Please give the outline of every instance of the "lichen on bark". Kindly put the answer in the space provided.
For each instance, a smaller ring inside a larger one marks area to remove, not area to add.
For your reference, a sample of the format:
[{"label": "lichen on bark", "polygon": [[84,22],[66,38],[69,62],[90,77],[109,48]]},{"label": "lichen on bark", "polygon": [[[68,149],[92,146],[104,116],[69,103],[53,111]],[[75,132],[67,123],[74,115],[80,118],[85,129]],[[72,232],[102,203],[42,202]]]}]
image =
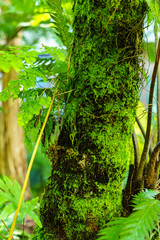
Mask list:
[{"label": "lichen on bark", "polygon": [[74,73],[74,79],[69,83],[74,90],[67,103],[66,108],[63,127],[59,137],[58,144],[54,146],[50,152],[52,156],[52,171],[46,187],[45,192],[41,201],[41,208],[40,213],[43,227],[39,232],[41,239],[51,239],[47,237],[52,235],[52,239],[58,239],[56,236],[60,236],[70,240],[81,240],[96,239],[96,234],[99,229],[103,227],[106,222],[121,214],[122,189],[122,182],[131,157],[130,150],[132,129],[138,98],[138,90],[140,82],[139,77],[139,57],[141,52],[141,48],[143,27],[143,22],[146,10],[146,3],[142,0],[122,0],[117,8],[118,1],[112,0],[108,1],[104,0],[76,0],[74,6],[74,40],[72,58],[72,66]]}]

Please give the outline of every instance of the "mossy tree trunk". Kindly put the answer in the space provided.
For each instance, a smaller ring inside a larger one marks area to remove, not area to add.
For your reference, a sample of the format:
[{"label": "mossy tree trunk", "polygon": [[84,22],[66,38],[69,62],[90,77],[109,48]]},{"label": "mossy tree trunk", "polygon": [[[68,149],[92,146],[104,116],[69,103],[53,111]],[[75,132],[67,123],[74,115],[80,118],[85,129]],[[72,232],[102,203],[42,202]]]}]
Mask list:
[{"label": "mossy tree trunk", "polygon": [[131,153],[130,148],[132,148],[131,137],[133,130],[133,123],[135,115],[138,98],[138,90],[140,82],[139,77],[139,56],[141,52],[142,29],[146,8],[146,4],[144,0],[124,0],[120,1],[114,0],[76,0],[74,6],[74,43],[72,59],[72,65],[74,69],[74,80],[71,87],[75,89],[67,104],[66,109],[63,127],[59,137],[58,143],[50,149],[50,156],[52,156],[52,171],[41,202],[41,207],[40,211],[43,228],[39,231],[40,239],[58,239],[63,236],[64,239],[85,240],[96,239],[96,233],[108,221],[115,217],[120,215],[122,210],[122,183],[131,158]]}]

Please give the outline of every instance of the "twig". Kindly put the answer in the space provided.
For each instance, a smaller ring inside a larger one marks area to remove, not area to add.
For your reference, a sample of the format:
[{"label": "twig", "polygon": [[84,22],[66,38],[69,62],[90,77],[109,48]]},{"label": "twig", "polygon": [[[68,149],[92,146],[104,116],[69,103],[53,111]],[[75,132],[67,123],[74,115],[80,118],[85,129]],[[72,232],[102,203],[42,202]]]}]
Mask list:
[{"label": "twig", "polygon": [[0,232],[0,236],[3,236],[1,237],[7,240],[6,236],[5,238]]},{"label": "twig", "polygon": [[101,35],[102,35],[108,24],[109,24],[115,13],[118,8],[119,4],[120,4],[121,0],[119,0],[119,1],[116,6],[112,14],[107,23],[104,27],[102,31],[101,30]]},{"label": "twig", "polygon": [[[143,127],[137,116],[135,118],[139,128],[140,128],[142,134],[145,140],[146,136],[146,135]],[[152,150],[150,146],[149,148],[149,156],[151,156],[152,152]]]},{"label": "twig", "polygon": [[23,220],[23,233],[22,240],[24,240],[24,217]]},{"label": "twig", "polygon": [[[2,218],[1,220],[2,222],[8,231],[9,233],[10,231],[9,229],[3,220]],[[6,238],[2,235],[0,235],[4,237],[4,239],[8,239]],[[14,240],[14,237],[12,235],[13,240]]]},{"label": "twig", "polygon": [[68,60],[68,64],[67,77],[67,85],[69,81],[69,73],[71,61],[71,57],[73,48],[73,44],[72,47],[70,51],[70,55]]}]

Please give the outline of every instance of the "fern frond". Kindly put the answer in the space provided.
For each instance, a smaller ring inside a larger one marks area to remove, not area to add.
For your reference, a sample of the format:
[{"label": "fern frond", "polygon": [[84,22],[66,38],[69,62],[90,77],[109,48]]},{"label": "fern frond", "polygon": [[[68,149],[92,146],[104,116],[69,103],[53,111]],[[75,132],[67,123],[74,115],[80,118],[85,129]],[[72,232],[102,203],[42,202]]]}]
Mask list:
[{"label": "fern frond", "polygon": [[150,0],[146,0],[148,5],[150,9],[149,16],[150,14],[151,22],[153,20],[158,24],[160,24],[160,20],[159,15],[160,13],[159,12],[160,8],[158,2],[156,1]]},{"label": "fern frond", "polygon": [[133,197],[132,201],[133,205],[131,205],[135,208],[133,209],[136,210],[136,208],[139,204],[143,203],[145,199],[154,199],[155,197],[158,193],[158,191],[156,191],[149,189],[145,189],[145,191],[141,192]]},{"label": "fern frond", "polygon": [[66,47],[68,51],[69,52],[71,48],[73,40],[73,35],[71,31],[70,32],[71,24],[70,26],[70,21],[67,21],[67,18],[64,13],[63,9],[61,5],[61,0],[47,0],[47,2],[50,7],[52,11],[50,14],[55,26],[56,31],[56,35],[60,38],[62,42]]},{"label": "fern frond", "polygon": [[97,239],[99,240],[111,240],[115,239],[126,240],[139,240],[150,239],[150,236],[153,230],[158,223],[160,218],[160,202],[154,198],[158,193],[157,191],[149,190],[144,190],[146,191],[140,193],[134,197],[133,201],[134,205],[134,212],[127,218],[120,218],[107,224],[105,229],[101,230],[98,235],[104,235]]},{"label": "fern frond", "polygon": [[126,218],[119,218],[115,220],[110,222],[107,225],[106,223],[106,228],[103,229],[99,231],[98,235],[99,235],[101,236],[97,239],[100,240],[119,240],[120,238],[119,239],[119,234],[121,230],[121,227],[126,223],[124,222],[128,219]]}]

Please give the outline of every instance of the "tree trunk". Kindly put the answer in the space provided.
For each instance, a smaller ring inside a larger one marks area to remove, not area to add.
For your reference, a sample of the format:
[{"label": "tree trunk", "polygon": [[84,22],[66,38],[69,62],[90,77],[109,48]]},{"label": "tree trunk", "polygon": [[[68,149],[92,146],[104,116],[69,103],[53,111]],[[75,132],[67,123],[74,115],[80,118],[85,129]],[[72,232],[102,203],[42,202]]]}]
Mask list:
[{"label": "tree trunk", "polygon": [[[26,152],[24,142],[24,134],[22,128],[17,125],[17,114],[19,110],[20,102],[21,101],[17,100],[13,101],[13,99],[10,99],[10,100],[2,103],[2,107],[6,113],[0,112],[0,174],[5,175],[6,175],[11,178],[11,179],[16,180],[20,183],[21,186],[23,186],[24,180],[26,173],[26,167],[27,169],[26,160]],[[3,73],[2,81],[3,88],[7,87],[9,82],[16,79],[17,74],[13,69],[8,73]],[[20,36],[16,38],[11,40],[9,44],[12,46],[19,46],[21,42],[21,38]],[[30,198],[30,194],[31,195],[29,186],[28,184],[28,188],[26,192],[25,197],[26,199]]]},{"label": "tree trunk", "polygon": [[74,39],[72,63],[74,70],[74,82],[72,79],[72,89],[75,89],[67,103],[63,127],[59,137],[58,144],[50,147],[50,156],[52,156],[52,172],[45,190],[41,203],[41,207],[40,211],[43,228],[38,231],[40,239],[60,239],[89,240],[96,239],[96,233],[108,221],[121,214],[122,208],[122,183],[131,158],[131,138],[133,130],[133,125],[138,99],[138,88],[140,83],[138,71],[139,59],[139,54],[141,53],[142,27],[146,9],[146,4],[143,0],[135,1],[131,1],[127,0],[123,1],[87,0],[76,0],[74,6]]}]

